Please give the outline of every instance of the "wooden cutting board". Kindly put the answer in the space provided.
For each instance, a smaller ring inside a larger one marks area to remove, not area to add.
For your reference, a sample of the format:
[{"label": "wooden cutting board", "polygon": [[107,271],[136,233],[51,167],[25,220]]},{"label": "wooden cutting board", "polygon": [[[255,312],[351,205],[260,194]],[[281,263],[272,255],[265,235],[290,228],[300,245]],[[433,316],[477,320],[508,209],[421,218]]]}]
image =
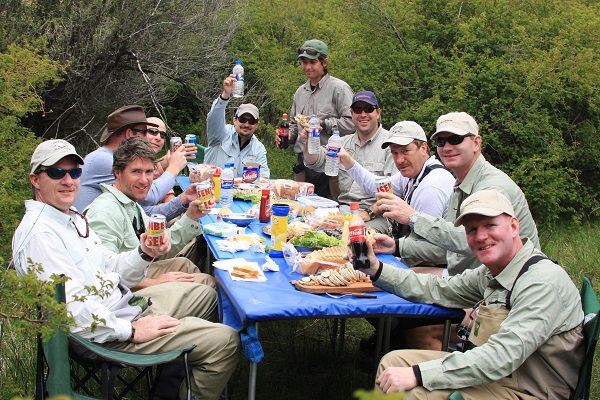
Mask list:
[{"label": "wooden cutting board", "polygon": [[335,286],[311,285],[307,285],[297,280],[290,281],[296,288],[298,290],[309,293],[318,294],[324,294],[329,293],[333,294],[348,293],[379,292],[383,290],[377,287],[376,287],[370,282],[357,282],[350,284],[347,286]]}]

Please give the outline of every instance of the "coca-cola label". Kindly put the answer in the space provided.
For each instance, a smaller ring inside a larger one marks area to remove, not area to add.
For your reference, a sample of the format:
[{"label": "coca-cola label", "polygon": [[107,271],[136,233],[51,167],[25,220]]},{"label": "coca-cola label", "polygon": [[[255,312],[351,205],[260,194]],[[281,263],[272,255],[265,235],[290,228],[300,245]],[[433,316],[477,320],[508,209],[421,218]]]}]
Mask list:
[{"label": "coca-cola label", "polygon": [[365,242],[366,240],[366,227],[363,225],[360,225],[356,226],[350,226],[349,229],[349,242],[353,243],[354,242]]},{"label": "coca-cola label", "polygon": [[282,136],[281,137],[285,136],[289,136],[289,128],[284,128],[280,127],[278,130],[278,136]]},{"label": "coca-cola label", "polygon": [[337,157],[339,152],[340,152],[340,148],[338,147],[327,147],[327,156],[330,157]]}]

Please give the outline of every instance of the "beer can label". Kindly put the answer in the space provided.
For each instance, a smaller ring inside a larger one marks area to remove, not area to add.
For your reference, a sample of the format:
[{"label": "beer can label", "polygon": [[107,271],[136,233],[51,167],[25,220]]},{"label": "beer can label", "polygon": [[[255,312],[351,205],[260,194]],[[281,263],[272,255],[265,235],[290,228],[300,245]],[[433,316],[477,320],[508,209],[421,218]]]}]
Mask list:
[{"label": "beer can label", "polygon": [[160,247],[165,242],[166,218],[164,215],[158,214],[152,214],[149,219],[148,226],[146,232],[147,236],[146,241],[146,245],[150,248],[156,249]]},{"label": "beer can label", "polygon": [[170,142],[170,147],[171,153],[175,152],[182,144],[182,139],[179,137],[171,137]]},{"label": "beer can label", "polygon": [[391,194],[393,193],[392,188],[391,178],[387,176],[382,176],[377,178],[376,179],[376,189],[377,193],[379,193],[386,192]]},{"label": "beer can label", "polygon": [[197,184],[196,188],[198,196],[198,200],[200,200],[199,209],[202,210],[206,210],[211,208],[215,205],[215,201],[214,194],[211,181],[206,180]]},{"label": "beer can label", "polygon": [[161,247],[165,242],[165,237],[164,233],[161,235],[151,235],[153,236],[148,235],[146,238],[146,245],[148,248],[157,249]]}]

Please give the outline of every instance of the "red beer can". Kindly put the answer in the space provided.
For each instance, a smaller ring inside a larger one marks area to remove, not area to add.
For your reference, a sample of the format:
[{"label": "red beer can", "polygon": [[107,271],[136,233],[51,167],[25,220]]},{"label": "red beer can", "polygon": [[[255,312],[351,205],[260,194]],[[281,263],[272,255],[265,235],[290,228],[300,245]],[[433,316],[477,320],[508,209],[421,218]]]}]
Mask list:
[{"label": "red beer can", "polygon": [[377,194],[384,192],[386,192],[391,194],[393,193],[392,188],[391,178],[388,176],[381,176],[376,178],[376,188]]},{"label": "red beer can", "polygon": [[198,206],[200,210],[206,210],[212,208],[215,204],[214,191],[213,193],[212,182],[209,180],[208,180],[197,183],[196,188],[198,196],[198,200],[201,202]]},{"label": "red beer can", "polygon": [[166,219],[165,215],[155,214],[151,214],[146,232],[147,236],[146,245],[150,248],[156,249],[163,245],[165,241]]}]

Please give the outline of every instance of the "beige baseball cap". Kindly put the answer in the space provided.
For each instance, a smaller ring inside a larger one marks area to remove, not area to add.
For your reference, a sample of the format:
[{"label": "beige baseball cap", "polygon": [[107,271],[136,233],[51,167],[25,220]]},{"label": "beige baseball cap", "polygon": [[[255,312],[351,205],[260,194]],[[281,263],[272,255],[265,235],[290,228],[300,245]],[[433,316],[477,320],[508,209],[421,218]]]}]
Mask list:
[{"label": "beige baseball cap", "polygon": [[453,112],[440,116],[437,121],[435,133],[431,137],[432,141],[440,132],[446,132],[462,136],[470,134],[474,135],[478,135],[478,125],[474,118],[465,112]]},{"label": "beige baseball cap", "polygon": [[461,213],[454,223],[454,226],[457,227],[461,225],[465,216],[473,214],[481,215],[490,217],[494,217],[504,213],[514,217],[516,216],[512,205],[508,198],[498,191],[494,189],[482,190],[475,193],[465,199],[461,205],[460,209]]},{"label": "beige baseball cap", "polygon": [[78,155],[74,147],[68,141],[61,139],[57,139],[53,140],[48,140],[41,143],[36,147],[31,159],[31,173],[33,173],[41,166],[52,166],[66,156],[74,156],[79,164],[83,166],[84,162],[82,157]]},{"label": "beige baseball cap", "polygon": [[251,115],[257,120],[259,120],[259,111],[258,109],[255,105],[248,103],[244,104],[241,104],[237,109],[235,114],[236,118],[241,116],[246,113]]},{"label": "beige baseball cap", "polygon": [[426,135],[422,127],[417,123],[413,121],[402,121],[397,123],[389,130],[390,134],[389,138],[381,145],[382,150],[386,148],[391,144],[402,145],[402,146],[410,144],[414,139],[427,142]]}]

